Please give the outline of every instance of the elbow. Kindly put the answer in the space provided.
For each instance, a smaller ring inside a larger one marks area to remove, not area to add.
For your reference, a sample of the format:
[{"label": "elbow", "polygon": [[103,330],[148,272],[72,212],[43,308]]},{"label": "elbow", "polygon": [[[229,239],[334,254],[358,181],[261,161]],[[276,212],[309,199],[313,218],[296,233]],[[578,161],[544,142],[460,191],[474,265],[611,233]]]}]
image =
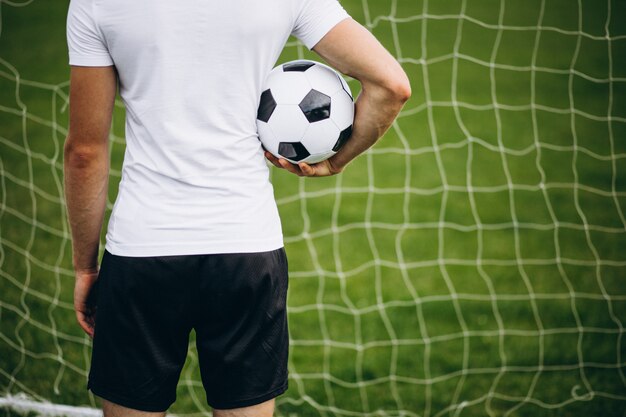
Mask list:
[{"label": "elbow", "polygon": [[87,169],[98,163],[102,157],[106,157],[108,150],[106,146],[95,146],[91,144],[79,144],[69,135],[64,144],[64,165],[69,168],[79,169]]},{"label": "elbow", "polygon": [[392,93],[395,99],[403,104],[407,102],[410,98],[412,93],[410,84],[408,79],[399,82],[395,84],[392,89]]},{"label": "elbow", "polygon": [[378,84],[378,90],[386,102],[397,104],[400,108],[411,98],[411,87],[408,78],[402,71],[401,73],[387,78]]},{"label": "elbow", "polygon": [[386,88],[391,97],[396,101],[401,103],[402,105],[407,102],[410,98],[412,93],[410,83],[408,78],[404,71],[401,71],[397,74],[387,82]]}]

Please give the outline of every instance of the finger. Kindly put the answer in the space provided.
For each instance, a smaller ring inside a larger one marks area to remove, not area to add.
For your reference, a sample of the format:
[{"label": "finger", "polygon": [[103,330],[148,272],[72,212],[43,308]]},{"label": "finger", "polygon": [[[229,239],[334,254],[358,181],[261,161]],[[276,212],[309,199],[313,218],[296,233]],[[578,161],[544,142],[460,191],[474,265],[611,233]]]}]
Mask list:
[{"label": "finger", "polygon": [[283,168],[280,164],[278,160],[274,155],[267,151],[265,151],[264,155],[272,164],[278,168]]},{"label": "finger", "polygon": [[310,165],[306,163],[302,162],[298,164],[298,165],[303,174],[307,176],[314,176],[315,174],[316,173],[314,168]]},{"label": "finger", "polygon": [[95,326],[95,318],[92,316],[87,316],[83,313],[78,311],[76,313],[77,320],[81,328],[92,338],[93,338]]},{"label": "finger", "polygon": [[295,165],[286,160],[281,158],[279,161],[281,167],[296,175],[300,176],[304,176],[298,165]]}]

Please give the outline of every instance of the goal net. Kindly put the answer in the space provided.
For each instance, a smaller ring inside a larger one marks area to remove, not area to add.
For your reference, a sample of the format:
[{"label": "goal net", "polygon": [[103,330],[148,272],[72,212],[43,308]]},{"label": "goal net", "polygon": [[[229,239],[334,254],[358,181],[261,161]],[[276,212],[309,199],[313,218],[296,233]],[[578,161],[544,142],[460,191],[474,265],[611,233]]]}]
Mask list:
[{"label": "goal net", "polygon": [[[334,178],[304,179],[273,169],[272,177],[290,260],[289,314],[291,341],[288,392],[277,400],[278,416],[527,416],[622,415],[626,406],[626,65],[626,0],[341,0],[351,15],[374,33],[404,67],[411,80],[413,96],[383,140]],[[0,0],[0,406],[43,414],[96,415],[97,399],[85,389],[92,343],[74,321],[70,239],[62,190],[62,146],[67,129],[68,89],[64,26],[68,1]],[[186,416],[208,414],[192,336],[189,355],[178,388],[178,399],[170,412]],[[109,210],[114,201],[124,148],[124,107],[116,103],[111,139],[112,170]],[[289,41],[280,60],[316,57],[294,40]]]}]

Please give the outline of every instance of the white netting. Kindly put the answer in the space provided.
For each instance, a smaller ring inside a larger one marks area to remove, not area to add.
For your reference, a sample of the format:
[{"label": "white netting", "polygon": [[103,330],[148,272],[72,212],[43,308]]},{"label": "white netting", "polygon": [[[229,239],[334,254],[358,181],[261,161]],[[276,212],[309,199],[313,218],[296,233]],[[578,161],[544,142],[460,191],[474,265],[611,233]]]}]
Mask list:
[{"label": "white netting", "polygon": [[[292,347],[290,357],[290,391],[278,399],[278,414],[307,416],[622,415],[626,402],[626,349],[624,323],[626,315],[626,213],[626,44],[626,1],[504,0],[346,0],[341,3],[388,47],[410,75],[414,95],[386,137],[338,177],[302,180],[283,172],[272,173],[290,261],[289,315]],[[96,399],[84,390],[91,344],[74,322],[69,232],[62,195],[62,147],[67,125],[68,91],[64,23],[67,2],[0,0],[0,393],[0,407],[10,404],[40,412],[62,413],[46,403],[96,407]],[[197,368],[197,354],[191,348],[173,412],[186,416],[208,412]],[[109,207],[114,199],[123,149],[123,106],[117,102],[111,138],[112,184]],[[290,41],[281,60],[312,57],[299,43]]]}]

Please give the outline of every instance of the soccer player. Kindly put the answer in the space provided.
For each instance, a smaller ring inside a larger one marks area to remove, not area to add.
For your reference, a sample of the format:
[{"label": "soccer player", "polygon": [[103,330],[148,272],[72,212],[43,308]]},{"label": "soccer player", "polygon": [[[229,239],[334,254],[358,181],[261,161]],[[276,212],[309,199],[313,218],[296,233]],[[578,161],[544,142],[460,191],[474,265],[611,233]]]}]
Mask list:
[{"label": "soccer player", "polygon": [[[352,137],[334,157],[322,163],[294,165],[265,153],[265,157],[276,166],[301,176],[325,176],[340,173],[350,161],[368,148],[387,130],[411,93],[408,80],[400,65],[365,28],[352,20],[336,0],[193,0],[182,2],[167,0],[70,0],[67,31],[71,71],[69,132],[65,145],[65,189],[73,243],[73,261],[76,274],[74,301],[78,323],[94,339],[88,388],[103,400],[104,416],[162,416],[176,399],[176,386],[186,357],[190,331],[195,330],[202,381],[215,416],[272,416],[275,398],[287,389],[288,336],[285,306],[288,276],[279,218],[263,150],[257,138],[255,121],[262,85],[291,34],[339,70],[361,82]],[[117,87],[126,109],[126,150],[118,196],[108,226],[104,257],[98,266],[99,239],[104,217],[109,171],[108,137]]]}]

